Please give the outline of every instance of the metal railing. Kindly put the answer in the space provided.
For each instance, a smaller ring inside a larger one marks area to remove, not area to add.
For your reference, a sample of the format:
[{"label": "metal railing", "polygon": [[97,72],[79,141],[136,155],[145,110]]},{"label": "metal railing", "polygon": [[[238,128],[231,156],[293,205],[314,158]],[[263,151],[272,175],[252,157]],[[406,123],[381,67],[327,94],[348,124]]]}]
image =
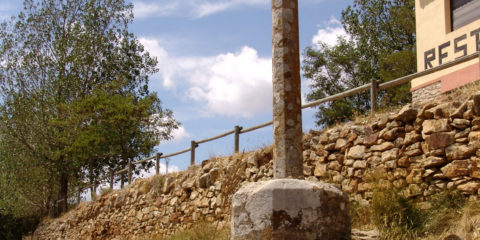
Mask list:
[{"label": "metal railing", "polygon": [[[329,102],[342,99],[346,97],[370,90],[371,94],[372,111],[377,110],[378,91],[407,83],[413,79],[446,69],[452,66],[478,58],[480,63],[480,52],[478,52],[473,54],[459,58],[455,60],[427,70],[402,77],[383,83],[379,84],[374,80],[370,83],[333,95],[302,105],[302,109],[318,106],[318,105]],[[234,153],[239,153],[239,135],[272,125],[274,121],[270,121],[248,128],[244,129],[240,126],[235,126],[233,130],[220,134],[216,136],[196,141],[192,140],[190,147],[183,150],[165,155],[162,153],[158,153],[155,155],[138,161],[129,163],[127,168],[116,171],[112,171],[110,175],[97,180],[97,182],[102,182],[110,178],[110,185],[113,189],[114,180],[114,176],[117,175],[128,173],[128,183],[130,184],[132,180],[133,166],[139,164],[155,159],[156,163],[156,175],[160,174],[160,159],[167,158],[190,152],[191,154],[190,161],[190,165],[195,165],[195,149],[201,144],[209,142],[234,134]],[[86,190],[88,188],[85,188],[80,191]]]}]

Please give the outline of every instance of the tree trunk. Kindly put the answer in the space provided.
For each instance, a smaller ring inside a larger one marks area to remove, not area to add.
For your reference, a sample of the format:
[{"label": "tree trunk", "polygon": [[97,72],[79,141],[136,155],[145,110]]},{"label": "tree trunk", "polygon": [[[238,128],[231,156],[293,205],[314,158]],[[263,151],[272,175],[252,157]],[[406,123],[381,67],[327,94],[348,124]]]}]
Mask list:
[{"label": "tree trunk", "polygon": [[89,173],[90,189],[91,197],[92,201],[94,199],[96,194],[95,183],[94,173],[93,166],[90,160],[89,167]]},{"label": "tree trunk", "polygon": [[55,215],[59,216],[61,214],[67,211],[68,205],[68,201],[67,203],[68,197],[68,177],[66,173],[62,173],[59,180],[60,180],[60,184],[59,185],[60,187],[58,195],[57,206],[57,212]]}]

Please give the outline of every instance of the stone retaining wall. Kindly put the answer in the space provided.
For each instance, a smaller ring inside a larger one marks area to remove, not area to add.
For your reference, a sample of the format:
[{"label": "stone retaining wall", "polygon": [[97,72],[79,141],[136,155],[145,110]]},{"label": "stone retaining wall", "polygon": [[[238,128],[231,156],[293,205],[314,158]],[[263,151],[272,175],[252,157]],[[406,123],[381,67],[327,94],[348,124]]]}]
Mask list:
[{"label": "stone retaining wall", "polygon": [[[397,112],[370,119],[368,124],[349,123],[320,132],[312,131],[304,136],[304,174],[307,179],[313,181],[326,181],[334,184],[347,193],[351,199],[366,205],[372,199],[374,187],[401,188],[406,196],[422,200],[438,191],[449,189],[458,189],[475,200],[480,193],[480,93],[463,102],[431,103],[420,109],[407,106]],[[271,179],[273,175],[272,164],[272,147],[257,151],[209,160],[182,172],[171,174],[165,177],[155,177],[136,181],[125,189],[114,191],[92,202],[85,203],[58,219],[44,221],[35,232],[35,238],[43,239],[140,239],[144,236],[171,234],[176,231],[189,227],[196,221],[201,220],[217,223],[219,227],[228,226],[229,222],[231,195],[244,183]]]}]

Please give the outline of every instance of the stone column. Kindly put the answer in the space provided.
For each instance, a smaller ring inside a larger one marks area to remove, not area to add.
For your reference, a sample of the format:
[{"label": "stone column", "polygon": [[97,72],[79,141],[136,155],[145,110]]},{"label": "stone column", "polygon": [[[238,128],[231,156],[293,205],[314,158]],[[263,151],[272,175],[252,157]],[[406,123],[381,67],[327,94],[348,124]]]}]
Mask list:
[{"label": "stone column", "polygon": [[274,178],[303,178],[302,142],[301,94],[299,48],[298,9],[297,0],[272,0],[272,49],[273,85],[273,112],[274,150]]},{"label": "stone column", "polygon": [[336,240],[350,240],[350,220],[347,195],[332,185],[315,181],[298,180],[303,177],[302,130],[300,80],[298,25],[298,0],[272,0],[273,89],[274,161],[274,180],[250,183],[244,186],[233,195],[231,224],[232,240],[291,240],[317,240],[321,239]]}]

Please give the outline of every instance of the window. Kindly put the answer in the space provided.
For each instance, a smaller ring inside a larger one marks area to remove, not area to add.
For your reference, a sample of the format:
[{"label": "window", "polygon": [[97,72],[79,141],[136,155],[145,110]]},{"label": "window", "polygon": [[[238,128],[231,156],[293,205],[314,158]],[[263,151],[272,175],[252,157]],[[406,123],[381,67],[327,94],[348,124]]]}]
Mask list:
[{"label": "window", "polygon": [[480,18],[480,0],[450,0],[451,17],[452,25],[452,32]]}]

